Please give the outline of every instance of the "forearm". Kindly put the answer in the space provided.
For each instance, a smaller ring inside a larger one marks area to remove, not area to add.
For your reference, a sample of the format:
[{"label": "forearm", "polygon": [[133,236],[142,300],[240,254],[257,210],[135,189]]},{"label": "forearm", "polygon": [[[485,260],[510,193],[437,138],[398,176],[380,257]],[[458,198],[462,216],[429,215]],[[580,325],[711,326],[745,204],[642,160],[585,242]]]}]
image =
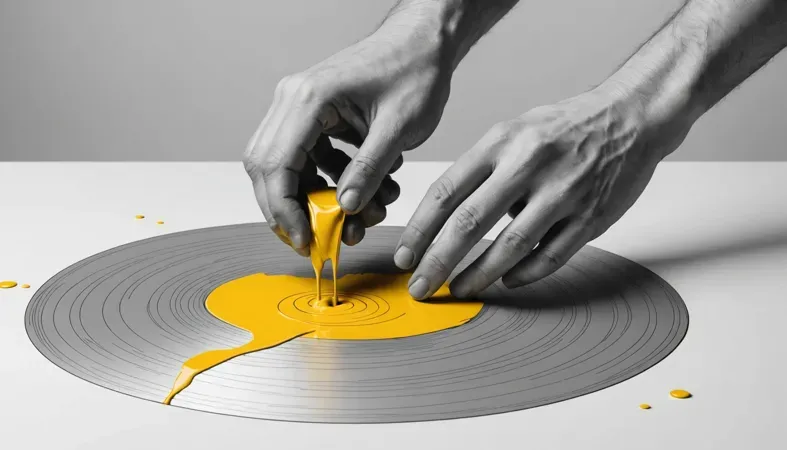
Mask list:
[{"label": "forearm", "polygon": [[787,45],[787,0],[689,0],[668,24],[667,24],[632,56],[604,85],[640,96],[649,119],[657,122],[681,115],[687,123],[692,123],[774,56]]},{"label": "forearm", "polygon": [[378,32],[387,33],[405,33],[416,36],[422,45],[436,50],[453,71],[469,51],[471,47],[514,7],[518,0],[399,0],[387,15]]}]

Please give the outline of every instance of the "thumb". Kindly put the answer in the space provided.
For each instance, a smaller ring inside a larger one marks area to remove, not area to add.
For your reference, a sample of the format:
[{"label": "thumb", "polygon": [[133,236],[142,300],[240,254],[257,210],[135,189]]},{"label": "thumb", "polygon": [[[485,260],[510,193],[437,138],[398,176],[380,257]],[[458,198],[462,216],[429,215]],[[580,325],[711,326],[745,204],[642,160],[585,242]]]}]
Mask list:
[{"label": "thumb", "polygon": [[380,116],[371,125],[367,136],[356,155],[352,159],[342,174],[337,184],[337,194],[340,205],[348,214],[354,214],[362,210],[371,200],[379,189],[381,184],[403,151],[395,121],[387,120]]}]

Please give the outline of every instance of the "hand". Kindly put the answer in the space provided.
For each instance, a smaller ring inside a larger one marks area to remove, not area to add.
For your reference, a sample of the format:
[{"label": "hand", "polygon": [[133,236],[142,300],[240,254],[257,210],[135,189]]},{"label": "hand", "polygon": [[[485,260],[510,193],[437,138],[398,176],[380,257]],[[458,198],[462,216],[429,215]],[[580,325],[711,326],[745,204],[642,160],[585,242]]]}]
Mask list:
[{"label": "hand", "polygon": [[[550,274],[567,262],[582,246],[608,229],[637,199],[650,179],[658,162],[680,144],[691,126],[679,115],[657,120],[649,118],[637,95],[624,95],[609,88],[601,87],[592,91],[550,106],[536,108],[517,118],[497,125],[440,177],[431,187],[409,222],[397,247],[395,262],[400,268],[409,269],[418,263],[409,285],[411,295],[418,299],[429,297],[443,284],[470,249],[507,213],[514,219],[484,252],[453,280],[450,286],[453,295],[459,297],[474,295],[501,278],[504,285],[511,288],[533,282]],[[444,225],[443,233],[433,242]]]},{"label": "hand", "polygon": [[[435,47],[407,27],[382,28],[375,34],[303,72],[283,79],[275,90],[273,104],[249,144],[244,157],[245,167],[253,183],[258,202],[269,225],[285,243],[292,245],[300,255],[307,256],[311,232],[304,204],[306,192],[328,184],[318,173],[319,168],[337,184],[337,196],[342,207],[348,213],[343,232],[343,241],[351,246],[363,239],[365,228],[381,222],[387,213],[385,207],[399,196],[399,186],[389,177],[402,163],[401,152],[415,148],[426,140],[437,126],[449,94],[450,72]],[[360,147],[353,159],[331,146],[330,136]]]}]

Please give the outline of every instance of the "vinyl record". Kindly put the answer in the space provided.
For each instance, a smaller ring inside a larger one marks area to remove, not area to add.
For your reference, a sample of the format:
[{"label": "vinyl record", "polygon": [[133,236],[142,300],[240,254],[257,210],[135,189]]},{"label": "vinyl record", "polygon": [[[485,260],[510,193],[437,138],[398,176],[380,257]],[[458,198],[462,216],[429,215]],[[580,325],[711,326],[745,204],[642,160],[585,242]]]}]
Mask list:
[{"label": "vinyl record", "polygon": [[[603,389],[632,377],[655,365],[678,346],[688,328],[688,312],[679,295],[664,281],[644,267],[605,251],[587,245],[564,267],[542,281],[511,291],[496,283],[478,297],[485,303],[479,315],[464,325],[424,335],[395,339],[356,341],[298,338],[273,348],[241,356],[197,376],[194,383],[176,397],[171,406],[253,418],[306,422],[367,423],[424,421],[479,416],[525,409],[562,401]],[[58,273],[37,291],[26,310],[26,329],[33,344],[50,361],[75,376],[102,387],[150,401],[162,402],[185,360],[206,350],[239,346],[251,335],[210,315],[204,304],[212,289],[228,281],[254,273],[287,274],[314,277],[309,261],[286,247],[261,223],[201,229],[159,236],[124,245],[87,258]],[[372,227],[360,245],[342,248],[340,273],[397,272],[391,257],[403,229],[398,227]],[[459,266],[463,269],[490,244],[483,240]]]}]

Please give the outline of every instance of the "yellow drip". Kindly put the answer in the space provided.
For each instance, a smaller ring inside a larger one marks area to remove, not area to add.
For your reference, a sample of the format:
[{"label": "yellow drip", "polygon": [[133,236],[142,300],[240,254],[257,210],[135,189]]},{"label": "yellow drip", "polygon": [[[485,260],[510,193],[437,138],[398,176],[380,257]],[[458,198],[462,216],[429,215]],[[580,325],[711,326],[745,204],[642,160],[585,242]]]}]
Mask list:
[{"label": "yellow drip", "polygon": [[24,289],[26,289],[30,288],[30,285],[28,284],[22,284],[20,287]]},{"label": "yellow drip", "polygon": [[[168,405],[176,395],[190,385],[196,375],[240,355],[276,346],[298,337],[325,339],[363,340],[397,338],[425,334],[462,325],[477,315],[482,308],[482,303],[457,301],[451,297],[447,285],[442,286],[429,302],[417,302],[410,297],[407,286],[410,274],[352,274],[336,279],[344,214],[338,205],[334,188],[309,194],[308,200],[313,238],[310,244],[311,260],[314,267],[316,280],[288,275],[253,274],[225,283],[211,292],[206,301],[206,308],[213,316],[251,333],[252,339],[241,347],[207,351],[191,358],[184,363],[171,391],[163,402]],[[332,262],[334,288],[326,293],[321,284],[321,270],[328,259]],[[323,302],[322,293],[331,294],[330,302]]]},{"label": "yellow drip", "polygon": [[17,283],[14,281],[0,281],[0,288],[5,289],[12,288],[17,286]]},{"label": "yellow drip", "polygon": [[642,409],[646,410],[651,409],[651,406],[648,404],[644,404],[644,403],[639,405],[639,408]]},{"label": "yellow drip", "polygon": [[330,301],[330,306],[336,306],[337,288],[337,281],[336,277],[339,260],[339,256],[341,244],[341,234],[345,218],[345,214],[337,202],[335,189],[325,189],[308,194],[308,206],[312,231],[312,238],[310,244],[310,255],[316,278],[316,286],[318,305],[323,307],[321,283],[321,273],[326,261],[331,261],[334,287],[333,294]]},{"label": "yellow drip", "polygon": [[143,215],[137,215],[136,214],[135,219],[143,219],[146,217]]}]

